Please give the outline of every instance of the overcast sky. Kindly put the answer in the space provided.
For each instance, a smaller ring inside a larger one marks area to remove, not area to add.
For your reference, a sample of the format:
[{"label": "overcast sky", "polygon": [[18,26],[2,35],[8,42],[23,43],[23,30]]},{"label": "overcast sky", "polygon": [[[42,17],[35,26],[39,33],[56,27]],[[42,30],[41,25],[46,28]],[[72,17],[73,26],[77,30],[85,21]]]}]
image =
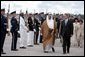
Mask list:
[{"label": "overcast sky", "polygon": [[34,9],[36,13],[37,12],[45,12],[45,14],[47,9],[47,12],[55,13],[53,12],[58,13],[66,13],[79,14],[84,14],[84,1],[1,1],[1,8],[5,8],[6,10],[6,14],[7,12],[9,3],[10,5],[10,12],[14,11],[15,9],[18,14],[22,8],[22,10],[25,14],[26,10],[28,10],[29,13],[34,13]]}]

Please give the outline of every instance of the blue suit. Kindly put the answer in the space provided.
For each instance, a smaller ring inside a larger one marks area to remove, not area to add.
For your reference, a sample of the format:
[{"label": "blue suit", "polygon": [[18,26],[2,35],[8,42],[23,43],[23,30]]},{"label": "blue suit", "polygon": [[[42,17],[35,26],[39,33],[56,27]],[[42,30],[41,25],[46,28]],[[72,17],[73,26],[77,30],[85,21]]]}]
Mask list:
[{"label": "blue suit", "polygon": [[6,34],[7,30],[6,32],[7,26],[7,20],[5,16],[1,15],[1,42],[0,40],[1,44],[1,52],[3,52],[3,47]]}]

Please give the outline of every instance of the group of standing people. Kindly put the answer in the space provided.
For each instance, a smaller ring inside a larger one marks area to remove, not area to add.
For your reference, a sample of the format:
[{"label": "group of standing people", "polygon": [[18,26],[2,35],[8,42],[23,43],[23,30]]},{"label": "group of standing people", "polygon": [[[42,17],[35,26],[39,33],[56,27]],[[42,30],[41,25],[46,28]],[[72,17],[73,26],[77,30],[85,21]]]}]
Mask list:
[{"label": "group of standing people", "polygon": [[[20,49],[26,49],[27,45],[28,47],[33,47],[35,43],[35,45],[38,45],[39,28],[40,28],[40,22],[39,22],[39,19],[38,20],[37,13],[33,15],[31,14],[29,14],[27,20],[25,20],[25,17],[23,12],[20,12],[20,15],[19,15],[19,21],[16,23],[17,26],[17,33],[16,34],[18,36],[18,34],[21,36],[19,37],[19,41],[21,41],[19,42],[20,43]],[[13,23],[13,20],[11,20],[11,24],[13,27],[16,27],[16,26],[14,26],[15,24],[12,24]],[[16,14],[15,11],[11,13]],[[16,48],[14,49],[16,51]],[[12,42],[14,42],[13,40]],[[17,41],[17,40],[14,40]],[[14,45],[14,44],[11,44]],[[12,36],[12,37],[14,37]],[[18,23],[18,24],[17,23]],[[14,28],[13,28],[14,29]],[[16,37],[17,38],[17,37]],[[13,38],[14,39],[14,38]],[[17,43],[17,42],[16,42]]]},{"label": "group of standing people", "polygon": [[70,46],[74,46],[75,48],[75,46],[79,47],[83,47],[84,45],[84,25],[83,20],[78,18],[79,17],[72,18],[71,19],[69,14],[63,14],[65,15],[60,15],[58,19],[56,20],[57,22],[58,34],[59,36],[57,37],[59,37],[61,41],[60,42],[62,43],[63,49],[63,53],[66,54],[66,50],[68,54],[70,50]]},{"label": "group of standing people", "polygon": [[[12,11],[14,12],[11,12],[11,16],[12,16],[10,23],[11,23],[11,27],[10,31],[12,35],[12,39],[11,50],[14,51],[18,51],[17,46],[18,35],[19,37],[20,35],[19,39],[20,47],[19,45],[20,49],[26,49],[27,45],[29,47],[33,47],[34,45],[38,45],[38,41],[40,41],[40,43],[43,43],[43,49],[44,53],[48,53],[50,49],[51,50],[54,52],[55,52],[54,46],[56,38],[57,35],[58,37],[58,33],[60,37],[61,36],[62,41],[63,39],[62,44],[63,50],[63,54],[69,53],[70,52],[71,40],[72,38],[73,40],[77,39],[76,43],[77,42],[78,44],[76,45],[81,46],[80,43],[81,45],[81,40],[84,36],[82,32],[84,31],[81,31],[85,29],[82,29],[83,27],[82,23],[84,22],[81,20],[80,21],[78,24],[78,20],[77,18],[73,19],[76,21],[74,23],[70,18],[69,20],[69,16],[68,14],[64,14],[62,18],[62,16],[60,16],[60,20],[57,20],[57,18],[55,18],[55,16],[51,14],[44,14],[43,12],[39,14],[38,13],[32,14],[27,15],[27,20],[25,20],[25,17],[23,12],[20,12],[19,17],[19,21],[17,21],[18,19],[16,17],[16,11]],[[7,28],[8,24],[7,19],[4,15],[5,13],[5,9],[1,9],[1,54],[5,54],[4,50],[3,52],[3,48],[5,37],[7,32]]]},{"label": "group of standing people", "polygon": [[[12,36],[11,51],[18,51],[17,46],[17,41],[19,38],[20,49],[26,49],[27,46],[29,46],[33,47],[33,45],[38,45],[38,38],[40,38],[40,31],[39,33],[40,29],[40,23],[38,18],[39,18],[37,13],[33,14],[35,15],[31,14],[27,15],[28,17],[27,16],[27,21],[25,21],[25,17],[23,12],[20,12],[19,17],[20,18],[16,18],[17,14],[16,15],[16,11],[11,12],[10,14],[11,18],[10,22],[11,26],[11,29],[9,29],[7,28],[8,24],[8,20],[6,16],[4,16],[5,14],[5,9],[1,9],[1,54],[6,54],[3,50],[4,43],[6,36],[6,34],[10,31]],[[40,42],[42,42],[41,40]]]},{"label": "group of standing people", "polygon": [[73,36],[71,37],[72,39],[72,45],[75,46],[79,47],[83,47],[84,35],[84,25],[83,20],[79,20],[78,18],[75,18],[73,24],[74,28],[73,32]]}]

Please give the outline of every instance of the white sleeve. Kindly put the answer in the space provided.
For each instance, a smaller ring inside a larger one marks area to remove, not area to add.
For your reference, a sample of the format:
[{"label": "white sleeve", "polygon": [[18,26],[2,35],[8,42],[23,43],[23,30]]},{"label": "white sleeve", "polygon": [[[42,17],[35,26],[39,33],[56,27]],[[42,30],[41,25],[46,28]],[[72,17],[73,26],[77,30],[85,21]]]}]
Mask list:
[{"label": "white sleeve", "polygon": [[26,28],[25,23],[22,17],[20,17],[20,24],[21,28],[26,29],[27,29],[27,26]]}]

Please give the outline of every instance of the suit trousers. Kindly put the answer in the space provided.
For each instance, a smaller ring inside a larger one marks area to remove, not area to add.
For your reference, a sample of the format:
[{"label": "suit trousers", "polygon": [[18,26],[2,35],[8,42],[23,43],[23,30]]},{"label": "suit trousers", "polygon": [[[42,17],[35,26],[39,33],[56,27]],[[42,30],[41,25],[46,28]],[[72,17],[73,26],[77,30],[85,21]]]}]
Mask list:
[{"label": "suit trousers", "polygon": [[37,44],[38,40],[38,37],[39,31],[35,32],[34,33],[34,44]]},{"label": "suit trousers", "polygon": [[11,50],[15,50],[17,45],[17,31],[13,32],[12,33],[12,39]]},{"label": "suit trousers", "polygon": [[66,35],[64,35],[63,38],[63,53],[66,53],[66,50],[68,54],[69,53],[70,45],[70,36]]},{"label": "suit trousers", "polygon": [[3,52],[3,48],[6,35],[6,32],[2,31],[4,32],[1,31],[1,52]]}]

